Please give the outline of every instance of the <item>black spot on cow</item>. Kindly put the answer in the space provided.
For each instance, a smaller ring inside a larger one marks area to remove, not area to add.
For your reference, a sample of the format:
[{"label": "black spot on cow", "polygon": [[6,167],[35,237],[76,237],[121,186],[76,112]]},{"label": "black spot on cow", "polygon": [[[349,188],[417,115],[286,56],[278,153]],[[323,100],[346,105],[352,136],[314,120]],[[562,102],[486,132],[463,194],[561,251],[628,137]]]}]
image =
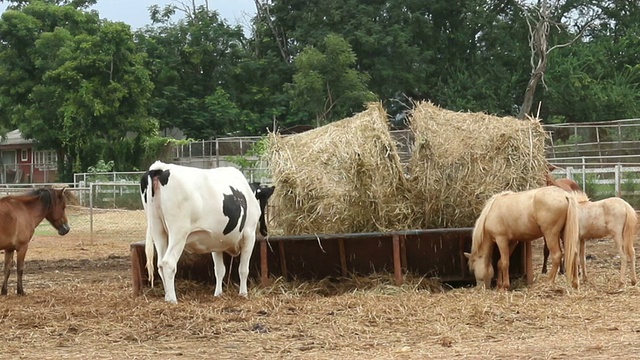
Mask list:
[{"label": "black spot on cow", "polygon": [[148,185],[148,180],[149,172],[147,171],[141,176],[140,183],[140,191],[142,195],[143,201],[146,202],[146,192]]},{"label": "black spot on cow", "polygon": [[[148,179],[150,176],[152,180],[157,177],[163,187],[168,183],[170,175],[170,170],[162,170],[156,169],[158,170],[151,170],[146,172],[142,176],[140,183],[141,188],[141,192],[143,195],[144,200],[146,203],[146,190],[149,186]],[[156,195],[152,185],[151,187],[152,193],[152,197]]]},{"label": "black spot on cow", "polygon": [[231,194],[224,194],[223,205],[223,214],[229,218],[228,222],[223,231],[224,236],[228,234],[235,229],[241,216],[242,216],[240,223],[239,231],[243,230],[245,224],[247,213],[247,201],[243,193],[230,186]]}]

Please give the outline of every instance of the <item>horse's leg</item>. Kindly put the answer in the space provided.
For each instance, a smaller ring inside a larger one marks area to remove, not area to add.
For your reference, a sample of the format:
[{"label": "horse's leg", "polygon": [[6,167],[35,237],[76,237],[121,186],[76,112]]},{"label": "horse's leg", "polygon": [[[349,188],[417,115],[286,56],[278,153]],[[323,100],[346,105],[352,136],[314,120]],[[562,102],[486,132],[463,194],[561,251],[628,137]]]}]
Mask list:
[{"label": "horse's leg", "polygon": [[619,286],[623,286],[625,282],[626,277],[627,255],[625,251],[624,250],[623,239],[621,235],[622,234],[617,234],[614,236],[614,240],[620,256],[621,262],[620,273]]},{"label": "horse's leg", "polygon": [[586,248],[585,250],[586,244],[586,240],[584,239],[580,239],[580,243],[579,254],[580,252],[579,258],[581,263],[580,265],[582,273],[582,279],[585,283],[588,281],[586,269]]},{"label": "horse's leg", "polygon": [[17,268],[17,294],[21,296],[25,295],[23,288],[23,274],[25,257],[28,249],[28,244],[26,244],[18,250],[16,256],[17,260],[16,264]]},{"label": "horse's leg", "polygon": [[216,283],[215,287],[214,296],[220,296],[223,291],[223,284],[224,276],[226,272],[226,267],[224,263],[224,252],[212,252],[212,256],[214,264],[214,272]]},{"label": "horse's leg", "polygon": [[547,272],[547,262],[549,255],[549,249],[546,244],[546,240],[543,238],[544,247],[543,250],[543,257],[542,274],[546,274]]},{"label": "horse's leg", "polygon": [[630,262],[630,269],[631,283],[634,287],[637,283],[635,256],[635,251],[633,243],[634,239],[630,238],[631,239],[626,239],[625,246],[627,257],[629,258]]},{"label": "horse's leg", "polygon": [[497,287],[500,291],[500,289],[508,290],[510,286],[509,271],[510,245],[507,238],[496,238],[496,243],[498,247],[500,254],[500,258],[498,262],[498,272],[499,270]]},{"label": "horse's leg", "polygon": [[7,295],[8,291],[8,280],[10,275],[13,257],[14,250],[5,250],[4,263],[4,278],[3,283],[0,294],[3,295]]},{"label": "horse's leg", "polygon": [[562,252],[560,246],[558,235],[554,236],[545,236],[545,241],[549,249],[550,254],[551,258],[551,265],[552,263],[551,269],[548,280],[552,283],[555,282],[555,278],[558,272],[560,265],[562,261]]},{"label": "horse's leg", "polygon": [[558,239],[558,247],[561,253],[561,256],[559,268],[559,273],[561,274],[565,274],[564,261],[564,260],[562,257],[562,253],[564,246],[564,241],[561,236]]}]

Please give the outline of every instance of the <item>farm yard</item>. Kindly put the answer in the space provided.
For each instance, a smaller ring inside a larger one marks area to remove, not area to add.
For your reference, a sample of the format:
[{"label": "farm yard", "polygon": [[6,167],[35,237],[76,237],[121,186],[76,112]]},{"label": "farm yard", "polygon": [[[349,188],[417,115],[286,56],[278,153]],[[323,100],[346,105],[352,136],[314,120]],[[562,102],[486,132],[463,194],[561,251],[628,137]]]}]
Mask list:
[{"label": "farm yard", "polygon": [[51,359],[95,359],[154,358],[160,355],[171,358],[341,358],[351,356],[363,358],[518,358],[527,359],[632,357],[639,351],[640,312],[640,287],[616,287],[620,259],[610,240],[587,243],[591,283],[582,285],[580,291],[571,290],[560,275],[555,285],[548,285],[540,274],[542,242],[533,242],[535,283],[529,288],[520,279],[509,292],[484,291],[473,288],[455,288],[406,273],[405,285],[393,286],[393,274],[378,274],[365,278],[349,278],[338,281],[300,282],[275,279],[273,285],[263,288],[251,281],[248,299],[239,298],[236,287],[226,288],[223,297],[214,298],[212,286],[184,280],[177,282],[178,305],[164,303],[162,287],[145,288],[143,296],[132,298],[128,241],[112,235],[89,241],[84,232],[73,229],[67,236],[37,235],[31,243],[25,267],[25,297],[15,296],[15,268],[10,279],[10,295],[1,298],[0,316],[4,332],[0,345],[4,357]]},{"label": "farm yard", "polygon": [[[15,295],[15,268],[10,279],[10,295],[0,298],[0,317],[5,331],[0,342],[1,354],[17,358],[50,359],[197,358],[374,358],[514,358],[531,359],[632,357],[640,350],[640,317],[640,286],[617,287],[620,260],[611,240],[590,242],[587,248],[590,281],[574,291],[561,276],[551,285],[541,273],[542,241],[533,243],[534,284],[526,287],[524,279],[513,279],[511,291],[501,292],[447,284],[414,273],[404,273],[404,284],[396,287],[393,273],[375,273],[367,277],[349,276],[313,281],[273,279],[271,284],[263,287],[257,277],[250,280],[248,300],[237,295],[237,283],[226,288],[222,297],[214,298],[212,285],[182,279],[177,281],[178,305],[165,303],[163,287],[144,288],[140,297],[133,297],[130,245],[145,238],[146,218],[142,210],[128,210],[119,202],[139,204],[137,183],[122,183],[111,193],[90,192],[90,209],[83,202],[71,203],[67,210],[72,232],[61,238],[46,222],[40,225],[26,255],[24,297]],[[414,126],[415,146],[408,163],[404,163],[387,128],[385,112],[376,104],[357,116],[327,125],[322,131],[310,131],[300,137],[270,138],[272,176],[277,189],[270,201],[273,213],[269,212],[271,235],[326,234],[345,232],[383,232],[392,229],[462,228],[472,224],[488,197],[507,188],[516,191],[541,186],[546,162],[544,155],[544,132],[539,123],[490,118],[482,114],[454,114],[425,103],[416,107]],[[347,140],[352,146],[339,153],[331,149],[342,149]],[[117,209],[98,208],[112,202]],[[447,136],[467,141],[447,141]],[[485,137],[478,137],[480,123]],[[313,153],[306,144],[315,144]],[[497,147],[495,137],[503,140]]]}]

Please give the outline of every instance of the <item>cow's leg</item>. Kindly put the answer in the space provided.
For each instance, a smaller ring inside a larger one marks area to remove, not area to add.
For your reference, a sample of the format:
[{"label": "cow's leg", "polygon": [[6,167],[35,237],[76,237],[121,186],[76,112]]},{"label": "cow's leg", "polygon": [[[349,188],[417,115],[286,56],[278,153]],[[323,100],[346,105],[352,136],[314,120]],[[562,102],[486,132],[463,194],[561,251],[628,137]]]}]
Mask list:
[{"label": "cow's leg", "polygon": [[8,291],[8,280],[11,272],[10,268],[12,264],[14,250],[5,250],[4,263],[4,278],[3,283],[0,294],[3,295],[7,295]]},{"label": "cow's leg", "polygon": [[153,239],[157,253],[157,263],[156,265],[158,273],[161,279],[163,284],[163,288],[167,289],[166,288],[165,280],[164,275],[162,269],[162,261],[167,251],[168,242],[166,233],[162,232],[163,233],[154,234]]},{"label": "cow's leg", "polygon": [[17,294],[21,296],[25,295],[23,288],[23,280],[24,262],[28,247],[27,243],[18,250],[16,255],[17,259],[16,265],[17,267]]},{"label": "cow's leg", "polygon": [[214,296],[220,296],[222,293],[224,276],[226,272],[226,267],[224,263],[224,252],[212,252],[212,256],[214,264],[214,271],[216,283],[215,287]]},{"label": "cow's leg", "polygon": [[177,299],[175,289],[175,278],[178,261],[184,249],[187,235],[181,234],[177,236],[170,234],[167,249],[159,265],[159,270],[163,280],[165,291],[165,301],[172,303],[177,303]]},{"label": "cow's leg", "polygon": [[248,294],[247,282],[249,273],[249,264],[250,260],[253,250],[255,242],[255,232],[251,232],[245,231],[244,240],[242,246],[239,265],[238,270],[240,282],[239,294],[247,298]]}]

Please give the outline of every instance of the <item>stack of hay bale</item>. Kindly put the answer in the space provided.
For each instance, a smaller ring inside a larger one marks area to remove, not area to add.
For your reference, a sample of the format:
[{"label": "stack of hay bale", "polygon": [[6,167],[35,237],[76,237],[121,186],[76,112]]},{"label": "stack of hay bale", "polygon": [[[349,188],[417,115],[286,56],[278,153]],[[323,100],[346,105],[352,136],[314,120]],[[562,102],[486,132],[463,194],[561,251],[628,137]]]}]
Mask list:
[{"label": "stack of hay bale", "polygon": [[270,233],[292,235],[302,234],[386,231],[408,226],[405,222],[411,209],[406,208],[409,195],[406,191],[406,182],[394,143],[389,132],[386,114],[381,104],[370,104],[366,110],[350,118],[344,119],[313,130],[287,137],[270,134],[267,158],[276,190],[270,200],[270,208],[276,211],[271,217]]},{"label": "stack of hay bale", "polygon": [[411,174],[410,186],[416,210],[424,214],[418,228],[472,227],[487,199],[495,194],[506,190],[521,191],[545,185],[543,176],[547,164],[544,153],[544,142],[546,135],[539,121],[534,119],[521,120],[511,117],[498,117],[480,113],[456,112],[442,109],[428,102],[417,103],[412,113],[410,126],[416,138],[409,166]]},{"label": "stack of hay bale", "polygon": [[370,104],[365,111],[354,116],[304,133],[286,137],[270,134],[267,158],[276,190],[270,201],[271,216],[270,233],[288,235],[330,233],[346,233],[472,226],[487,199],[494,194],[506,190],[519,191],[543,185],[543,176],[545,168],[544,147],[545,133],[537,120],[520,121],[514,118],[502,118],[479,113],[461,113],[441,109],[428,102],[417,103],[410,116],[411,126],[415,141],[406,176],[388,127],[387,115],[380,103]]}]

